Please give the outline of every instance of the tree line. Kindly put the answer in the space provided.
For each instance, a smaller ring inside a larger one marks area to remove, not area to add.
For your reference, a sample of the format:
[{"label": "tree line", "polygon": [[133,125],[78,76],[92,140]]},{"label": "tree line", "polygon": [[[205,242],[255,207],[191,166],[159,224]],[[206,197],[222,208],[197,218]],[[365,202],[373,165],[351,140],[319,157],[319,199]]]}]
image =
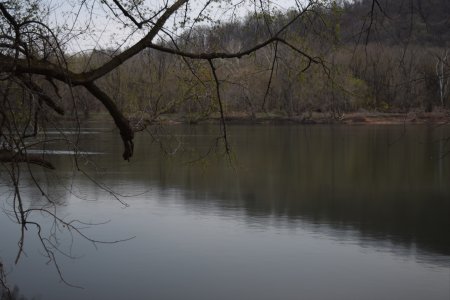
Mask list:
[{"label": "tree line", "polygon": [[[226,115],[242,115],[253,119],[260,113],[302,117],[306,120],[315,112],[323,112],[337,118],[345,112],[366,111],[391,112],[428,111],[445,108],[449,100],[449,59],[450,33],[445,29],[449,22],[450,5],[444,1],[425,2],[415,1],[404,3],[393,1],[367,1],[334,3],[326,7],[321,6],[309,11],[290,25],[283,36],[290,44],[274,43],[241,58],[221,59],[215,63],[220,84],[220,93]],[[115,103],[128,115],[144,117],[152,121],[168,114],[176,114],[192,123],[219,113],[216,91],[216,83],[207,61],[202,61],[161,51],[156,47],[144,51],[103,78],[99,82],[99,86],[114,98]],[[196,26],[180,34],[175,41],[158,41],[161,48],[190,53],[216,52],[231,53],[238,52],[250,44],[256,44],[267,39],[299,12],[291,11],[270,15],[263,12],[212,26]],[[71,61],[72,65],[89,69],[109,59],[113,51],[105,49],[74,56]],[[78,101],[86,114],[101,110],[101,105],[92,101],[86,93],[79,93]],[[304,53],[299,53],[297,49],[303,49]]]}]

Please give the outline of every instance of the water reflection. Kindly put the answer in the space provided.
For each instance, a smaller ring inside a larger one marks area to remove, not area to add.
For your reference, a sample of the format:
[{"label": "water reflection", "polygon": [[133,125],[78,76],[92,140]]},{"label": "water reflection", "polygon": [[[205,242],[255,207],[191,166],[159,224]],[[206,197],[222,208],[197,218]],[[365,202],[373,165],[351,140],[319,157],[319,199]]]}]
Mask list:
[{"label": "water reflection", "polygon": [[31,154],[48,155],[98,155],[107,154],[105,153],[98,152],[94,152],[78,151],[78,152],[71,150],[62,150],[38,149],[32,149],[27,151],[27,154]]},{"label": "water reflection", "polygon": [[[100,174],[101,180],[112,186],[133,186],[135,190],[124,190],[126,194],[138,193],[155,187],[163,192],[174,188],[181,194],[186,209],[199,210],[209,210],[213,207],[220,209],[225,215],[230,210],[243,211],[249,222],[265,223],[270,216],[270,226],[297,226],[299,220],[311,224],[326,225],[336,230],[333,234],[345,233],[348,229],[357,230],[361,241],[389,241],[406,248],[416,247],[420,251],[450,255],[450,236],[446,233],[450,225],[450,187],[447,183],[450,178],[450,160],[442,154],[449,150],[443,138],[450,132],[445,128],[389,126],[360,127],[304,126],[231,126],[230,135],[235,159],[233,168],[229,166],[227,158],[210,155],[206,160],[191,164],[185,164],[208,151],[218,128],[211,126],[175,127],[161,137],[163,143],[177,136],[185,149],[174,156],[163,155],[159,150],[162,146],[145,135],[138,136],[135,160],[128,164],[116,160],[120,155],[120,141],[109,136],[103,136],[100,142],[91,143],[86,137],[87,151],[97,152],[117,152],[95,160],[101,166],[107,166]],[[71,166],[64,157],[58,161],[60,170]]]},{"label": "water reflection", "polygon": [[[233,166],[221,155],[220,148],[205,159],[197,160],[210,150],[217,132],[216,126],[169,127],[163,134],[150,136],[143,133],[137,137],[135,158],[129,163],[121,161],[121,142],[115,133],[83,136],[83,151],[109,154],[78,158],[79,164],[105,188],[112,188],[123,195],[138,195],[125,199],[131,207],[117,212],[108,193],[78,172],[74,172],[74,161],[70,156],[54,155],[48,158],[57,166],[57,171],[35,169],[38,179],[59,202],[58,213],[95,218],[99,221],[109,218],[120,220],[118,225],[92,231],[100,231],[102,237],[123,238],[129,234],[139,236],[136,240],[126,244],[121,252],[113,254],[112,250],[102,249],[101,255],[90,253],[72,268],[84,276],[87,268],[107,259],[102,265],[110,275],[98,285],[134,285],[139,295],[151,284],[154,299],[177,299],[183,293],[185,299],[207,299],[198,296],[221,291],[215,299],[274,299],[273,295],[287,295],[282,299],[347,299],[351,298],[382,299],[387,295],[400,299],[420,299],[424,294],[436,299],[450,294],[441,283],[449,279],[442,276],[450,267],[450,185],[450,159],[444,155],[450,149],[443,139],[450,135],[446,127],[434,128],[419,126],[354,126],[230,126],[229,131],[233,152]],[[42,205],[42,196],[32,188],[33,180],[23,178],[30,205]],[[137,274],[124,283],[113,277],[117,265],[128,274]],[[175,155],[166,155],[161,150],[179,148]],[[277,287],[280,291],[267,291],[266,286]],[[72,299],[87,297],[74,292]],[[431,290],[412,290],[422,285]],[[170,288],[171,282],[179,289],[178,293]],[[237,291],[231,291],[225,286],[233,286]],[[436,281],[431,283],[424,279],[429,277]],[[126,262],[121,262],[126,252]],[[371,282],[371,276],[379,281]]]},{"label": "water reflection", "polygon": [[[188,160],[187,154],[182,158],[154,158],[151,144],[144,144],[140,157],[145,163],[132,166],[135,173],[131,180],[144,186],[150,183],[164,189],[176,187],[183,192],[187,208],[198,209],[210,206],[212,199],[215,206],[225,210],[232,208],[242,209],[251,221],[269,216],[285,225],[297,226],[296,219],[312,224],[324,224],[344,232],[350,227],[360,233],[362,241],[375,239],[379,241],[388,240],[407,248],[416,247],[421,251],[450,255],[450,236],[446,233],[450,225],[450,187],[444,183],[449,182],[450,160],[442,156],[445,130],[434,130],[423,127],[299,127],[288,126],[274,127],[249,127],[235,126],[230,130],[238,167],[234,171],[228,167],[226,161],[210,159],[207,166],[180,167],[180,161]],[[207,143],[194,135],[184,140],[188,147],[207,148]],[[210,128],[190,128],[202,135],[208,135]]]}]

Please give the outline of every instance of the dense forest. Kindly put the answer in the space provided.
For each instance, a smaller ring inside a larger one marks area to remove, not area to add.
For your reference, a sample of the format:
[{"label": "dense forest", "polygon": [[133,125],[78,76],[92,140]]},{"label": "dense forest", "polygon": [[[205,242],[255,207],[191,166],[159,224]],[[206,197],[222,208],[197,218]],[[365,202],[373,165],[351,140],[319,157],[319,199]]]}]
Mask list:
[{"label": "dense forest", "polygon": [[[330,6],[315,8],[296,20],[284,33],[284,38],[292,43],[293,48],[285,44],[276,43],[241,58],[222,60],[216,64],[225,115],[242,115],[253,119],[260,113],[300,117],[306,120],[315,112],[326,113],[337,119],[344,113],[359,111],[398,112],[443,110],[448,103],[449,97],[450,2],[444,0],[424,1],[363,1],[334,3]],[[193,122],[219,113],[215,82],[207,62],[162,52],[157,49],[148,49],[100,80],[99,84],[114,100],[120,109],[130,115],[153,120],[168,114],[177,114]],[[197,26],[185,31],[172,41],[158,41],[161,47],[189,53],[198,53],[215,51],[223,53],[239,52],[250,44],[255,44],[266,39],[288,22],[297,13],[293,10],[285,13],[269,14],[260,13],[248,15],[226,23],[209,26]],[[78,71],[94,68],[109,59],[116,52],[106,49],[72,56],[70,63]],[[78,105],[86,114],[101,111],[101,104],[91,100],[92,96],[80,89],[76,91]],[[296,46],[306,49],[305,53],[297,53]]]}]

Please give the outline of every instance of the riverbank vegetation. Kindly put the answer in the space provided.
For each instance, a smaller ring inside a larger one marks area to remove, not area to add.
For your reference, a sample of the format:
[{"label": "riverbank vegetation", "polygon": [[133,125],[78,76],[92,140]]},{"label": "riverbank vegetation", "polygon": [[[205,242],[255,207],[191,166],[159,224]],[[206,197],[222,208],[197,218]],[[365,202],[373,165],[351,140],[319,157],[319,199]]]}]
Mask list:
[{"label": "riverbank vegetation", "polygon": [[[23,131],[25,136],[34,135],[48,124],[62,118],[75,119],[107,111],[119,129],[124,143],[124,159],[132,157],[134,132],[154,123],[220,121],[226,138],[225,121],[322,123],[326,122],[361,123],[379,123],[376,118],[387,118],[388,122],[447,122],[448,116],[450,60],[449,5],[445,0],[428,1],[414,0],[403,2],[371,0],[354,1],[312,1],[283,10],[270,3],[252,4],[255,10],[247,10],[246,14],[226,12],[241,9],[240,4],[228,3],[224,13],[227,18],[212,18],[209,1],[195,18],[187,16],[188,0],[181,0],[171,5],[165,4],[150,20],[142,17],[148,12],[144,3],[129,7],[116,0],[113,5],[90,1],[106,10],[106,17],[116,19],[124,31],[129,30],[130,36],[109,45],[97,43],[95,49],[83,49],[79,52],[70,51],[67,45],[81,37],[95,38],[88,25],[79,30],[63,27],[50,28],[50,11],[40,0],[27,5],[21,1],[9,1],[2,5],[3,30],[0,62],[5,79],[2,84],[2,131]],[[95,11],[80,3],[80,12],[93,16]],[[141,31],[145,35],[137,38],[132,34]],[[176,14],[185,10],[184,18]],[[174,26],[166,25],[169,19]]]},{"label": "riverbank vegetation", "polygon": [[[445,115],[449,100],[450,50],[450,33],[445,29],[449,25],[450,5],[443,1],[427,2],[411,1],[410,5],[402,5],[393,1],[379,2],[366,0],[353,3],[335,2],[328,6],[319,6],[305,12],[302,18],[295,19],[299,12],[295,10],[270,15],[263,12],[212,26],[198,25],[184,32],[173,41],[163,41],[144,51],[99,80],[98,85],[113,98],[119,109],[138,122],[160,122],[165,120],[194,123],[219,118],[220,109],[216,89],[220,88],[220,96],[225,116],[230,120],[262,121],[271,119],[297,121],[305,123],[346,120],[352,123],[358,115],[369,118],[375,114],[416,114],[410,117],[400,116],[401,120],[436,120],[435,115]],[[246,56],[215,60],[218,88],[208,61],[189,57],[193,53],[237,53],[246,49],[248,45],[256,45],[271,38],[271,33],[275,32],[294,19],[283,35],[283,42],[275,42]],[[94,69],[118,53],[107,49],[72,56],[69,63],[80,70]],[[83,90],[77,93],[78,106],[88,115],[103,108]]]}]

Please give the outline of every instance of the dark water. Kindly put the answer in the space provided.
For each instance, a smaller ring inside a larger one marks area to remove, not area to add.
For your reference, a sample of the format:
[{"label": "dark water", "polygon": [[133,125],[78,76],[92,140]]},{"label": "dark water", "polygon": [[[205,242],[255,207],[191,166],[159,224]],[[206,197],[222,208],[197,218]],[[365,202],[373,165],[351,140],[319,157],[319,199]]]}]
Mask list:
[{"label": "dark water", "polygon": [[[137,137],[135,158],[129,163],[120,161],[122,148],[116,133],[110,131],[108,126],[87,125],[80,136],[83,146],[78,165],[99,182],[103,189],[74,170],[74,162],[65,148],[55,144],[49,154],[58,171],[35,170],[39,181],[58,204],[56,213],[67,220],[75,218],[85,222],[109,222],[103,225],[87,226],[82,232],[93,238],[110,241],[136,236],[130,241],[95,247],[84,239],[56,230],[55,242],[60,249],[71,254],[74,258],[56,255],[65,280],[84,289],[71,288],[62,283],[53,265],[46,265],[33,228],[26,233],[26,254],[15,267],[11,262],[16,254],[19,228],[3,214],[0,215],[0,255],[8,272],[8,281],[18,286],[22,295],[44,299],[396,299],[450,299],[450,153],[449,131],[447,127],[404,126],[230,126],[229,131],[233,152],[230,158],[222,155],[223,147],[214,148],[219,128],[214,126],[170,127],[153,134],[143,133]],[[39,206],[44,202],[39,192],[34,189],[30,178],[22,176],[23,190],[28,206]],[[36,218],[49,233],[52,228],[48,219],[37,214]],[[130,206],[125,207],[105,190],[111,188]],[[9,185],[1,184],[2,199],[8,198]],[[10,210],[9,199],[2,209]]]}]

